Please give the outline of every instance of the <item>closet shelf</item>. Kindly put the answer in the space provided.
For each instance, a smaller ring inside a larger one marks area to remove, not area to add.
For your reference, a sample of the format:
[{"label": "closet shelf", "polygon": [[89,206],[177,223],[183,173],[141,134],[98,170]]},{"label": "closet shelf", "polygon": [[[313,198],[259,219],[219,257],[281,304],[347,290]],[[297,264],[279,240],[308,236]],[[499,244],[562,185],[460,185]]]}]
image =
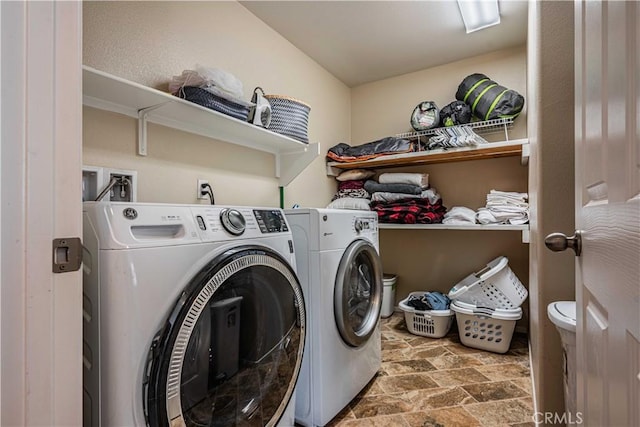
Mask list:
[{"label": "closet shelf", "polygon": [[437,224],[401,224],[379,223],[379,229],[410,230],[419,230],[423,229],[434,230],[457,230],[480,231],[522,231],[522,243],[529,243],[529,224],[521,225],[497,224],[479,225],[459,225]]},{"label": "closet shelf", "polygon": [[145,157],[147,153],[147,138],[146,123],[150,122],[187,132],[260,151],[275,154],[275,175],[279,180],[279,186],[286,186],[320,154],[320,148],[318,143],[305,144],[296,140],[234,118],[163,92],[95,69],[87,66],[83,66],[83,104],[98,109],[114,112],[138,119],[138,154]]},{"label": "closet shelf", "polygon": [[[465,127],[473,129],[475,133],[482,134],[487,134],[499,132],[504,132],[505,136],[505,141],[509,139],[507,131],[513,127],[514,118],[499,118],[490,120],[471,122],[466,124],[453,126],[451,128]],[[435,128],[428,130],[402,133],[395,135],[400,138],[411,139],[436,135],[439,128]]]},{"label": "closet shelf", "polygon": [[336,176],[343,170],[361,168],[383,168],[453,162],[513,156],[523,156],[523,164],[527,164],[525,156],[528,152],[528,138],[515,140],[482,144],[478,146],[431,150],[381,156],[370,160],[351,162],[327,162],[327,175]]}]

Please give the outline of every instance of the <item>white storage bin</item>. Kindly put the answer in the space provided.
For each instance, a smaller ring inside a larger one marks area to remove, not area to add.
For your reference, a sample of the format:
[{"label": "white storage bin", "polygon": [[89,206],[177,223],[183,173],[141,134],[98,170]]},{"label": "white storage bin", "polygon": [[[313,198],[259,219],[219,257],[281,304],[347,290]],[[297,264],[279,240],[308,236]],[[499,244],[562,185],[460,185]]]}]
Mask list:
[{"label": "white storage bin", "polygon": [[494,309],[484,308],[458,301],[451,302],[451,310],[455,312],[456,316],[460,340],[463,345],[471,347],[498,353],[503,353],[508,352],[515,327],[516,321],[522,317],[522,308],[500,309]]},{"label": "white storage bin", "polygon": [[394,310],[396,283],[397,278],[396,275],[390,274],[383,274],[383,293],[381,313],[381,317],[384,318],[390,317],[393,314]]},{"label": "white storage bin", "polygon": [[399,304],[400,309],[404,312],[405,322],[410,333],[417,335],[433,338],[441,338],[447,334],[453,322],[454,314],[451,310],[418,310],[406,304],[411,296],[421,296],[428,292],[412,292],[403,300]]},{"label": "white storage bin", "polygon": [[509,267],[507,257],[501,256],[488,263],[485,268],[478,272],[471,274],[453,287],[447,296],[453,301],[453,300],[482,307],[486,307],[496,309],[507,309],[516,308],[520,306],[528,296],[528,292],[517,277]]}]

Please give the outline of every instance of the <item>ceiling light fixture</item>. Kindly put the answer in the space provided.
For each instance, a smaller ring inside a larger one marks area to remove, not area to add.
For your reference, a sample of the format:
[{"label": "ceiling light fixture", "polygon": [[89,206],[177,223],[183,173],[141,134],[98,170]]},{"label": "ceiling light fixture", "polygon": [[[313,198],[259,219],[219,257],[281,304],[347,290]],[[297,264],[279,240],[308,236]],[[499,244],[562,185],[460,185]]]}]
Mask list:
[{"label": "ceiling light fixture", "polygon": [[497,0],[457,0],[457,1],[467,33],[469,33],[483,29],[500,23],[500,16]]}]

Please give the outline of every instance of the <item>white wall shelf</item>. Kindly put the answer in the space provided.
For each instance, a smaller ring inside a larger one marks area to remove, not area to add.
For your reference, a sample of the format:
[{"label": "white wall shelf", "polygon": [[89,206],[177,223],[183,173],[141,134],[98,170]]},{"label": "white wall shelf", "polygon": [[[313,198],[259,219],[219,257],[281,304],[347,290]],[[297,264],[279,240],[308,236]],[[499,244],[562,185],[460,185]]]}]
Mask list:
[{"label": "white wall shelf", "polygon": [[191,133],[273,154],[276,159],[275,175],[279,180],[279,186],[286,186],[320,154],[320,148],[318,143],[307,144],[201,106],[166,93],[83,65],[83,104],[91,107],[126,115],[138,119],[138,155],[147,156],[147,138],[146,123],[150,122]]},{"label": "white wall shelf", "polygon": [[379,223],[379,229],[410,230],[456,230],[479,231],[522,231],[522,243],[529,243],[529,224],[521,225],[497,224],[479,225],[481,224],[471,225],[459,225],[437,224],[401,224]]}]

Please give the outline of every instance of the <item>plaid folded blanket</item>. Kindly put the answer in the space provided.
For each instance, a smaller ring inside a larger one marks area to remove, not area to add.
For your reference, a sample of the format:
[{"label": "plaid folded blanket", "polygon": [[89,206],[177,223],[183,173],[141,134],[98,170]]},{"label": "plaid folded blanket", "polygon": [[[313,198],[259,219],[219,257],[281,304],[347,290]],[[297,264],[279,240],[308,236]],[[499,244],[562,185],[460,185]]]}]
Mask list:
[{"label": "plaid folded blanket", "polygon": [[379,221],[383,223],[418,224],[430,224],[441,223],[447,208],[443,206],[441,200],[432,205],[428,199],[402,199],[390,203],[374,201],[370,204],[371,210],[377,212]]}]

